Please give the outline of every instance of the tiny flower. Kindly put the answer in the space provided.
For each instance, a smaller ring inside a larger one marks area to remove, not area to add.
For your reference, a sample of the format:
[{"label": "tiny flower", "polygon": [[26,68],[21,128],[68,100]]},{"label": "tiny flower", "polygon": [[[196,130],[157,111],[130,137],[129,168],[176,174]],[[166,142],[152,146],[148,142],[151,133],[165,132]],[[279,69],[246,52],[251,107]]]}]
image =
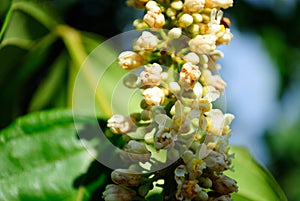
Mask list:
[{"label": "tiny flower", "polygon": [[184,87],[184,88],[188,90],[189,89],[193,89],[194,86],[198,80],[201,74],[200,70],[199,70],[198,66],[191,64],[193,63],[187,62],[182,67],[182,69],[180,73],[179,84]]},{"label": "tiny flower", "polygon": [[217,38],[215,35],[209,34],[205,34],[207,35],[198,35],[194,38],[189,41],[189,46],[191,51],[196,53],[198,54],[202,54],[206,53],[211,52],[216,49],[216,42]]},{"label": "tiny flower", "polygon": [[187,62],[189,62],[195,65],[199,63],[200,60],[198,55],[193,52],[191,52],[189,53],[182,58]]},{"label": "tiny flower", "polygon": [[206,115],[208,119],[209,124],[207,129],[208,131],[211,135],[220,136],[225,135],[230,132],[229,126],[231,122],[234,118],[234,115],[230,114],[226,114],[224,115],[221,110],[217,109],[212,109],[212,110],[206,113]]},{"label": "tiny flower", "polygon": [[179,19],[179,23],[180,27],[184,27],[183,28],[190,26],[193,22],[193,17],[189,14],[186,13],[182,15]]},{"label": "tiny flower", "polygon": [[210,8],[221,8],[226,9],[232,6],[233,6],[233,0],[206,0],[206,6]]},{"label": "tiny flower", "polygon": [[160,8],[156,5],[158,4],[154,1],[152,0],[147,2],[145,7],[146,7],[147,10],[157,10],[157,6],[159,9],[160,11]]},{"label": "tiny flower", "polygon": [[126,161],[139,162],[145,162],[149,161],[151,156],[151,152],[146,148],[145,144],[134,140],[130,140],[127,145],[124,146],[124,151],[121,151],[121,156],[122,160]]},{"label": "tiny flower", "polygon": [[237,182],[234,180],[225,175],[221,175],[221,176],[214,180],[213,183],[212,189],[217,192],[224,195],[229,194],[233,192],[237,192],[238,188],[237,187]]},{"label": "tiny flower", "polygon": [[229,28],[226,28],[225,31],[223,31],[222,35],[218,37],[217,42],[217,44],[229,44],[232,38],[233,38],[233,34],[231,33]]},{"label": "tiny flower", "polygon": [[184,3],[183,8],[184,12],[189,13],[198,13],[202,11],[203,9],[205,4],[205,0],[185,0]]},{"label": "tiny flower", "polygon": [[156,149],[157,150],[170,148],[174,143],[173,141],[173,137],[171,133],[172,132],[166,132],[164,128],[162,128],[156,132],[154,136],[154,146]]},{"label": "tiny flower", "polygon": [[145,102],[149,105],[155,105],[157,106],[163,103],[165,95],[163,91],[163,90],[158,87],[155,87],[151,88],[147,88],[143,93]]},{"label": "tiny flower", "polygon": [[219,75],[212,75],[211,71],[207,70],[204,70],[202,73],[201,79],[202,79],[205,85],[214,87],[216,89],[220,92],[223,92],[226,86],[226,81],[225,83]]},{"label": "tiny flower", "polygon": [[115,114],[109,119],[107,125],[113,133],[119,134],[123,134],[126,133],[132,129],[133,127],[134,126],[132,121],[131,118],[122,116],[123,115]]},{"label": "tiny flower", "polygon": [[111,178],[114,183],[130,187],[135,186],[139,186],[141,183],[142,182],[141,177],[138,173],[132,170],[126,169],[115,169],[111,174]]},{"label": "tiny flower", "polygon": [[147,65],[145,66],[145,70],[141,72],[138,78],[137,83],[140,84],[151,86],[155,86],[159,85],[162,78],[161,79],[162,68],[159,64],[155,63],[153,64]]},{"label": "tiny flower", "polygon": [[119,65],[124,69],[129,70],[138,68],[142,66],[144,61],[143,57],[136,53],[131,51],[125,51],[120,54],[118,58],[119,60]]},{"label": "tiny flower", "polygon": [[157,3],[153,1],[149,1],[146,5],[146,7],[148,10],[146,14],[143,19],[149,26],[151,28],[162,28],[164,26],[165,22],[165,18],[163,14],[162,15],[160,8],[155,4]]},{"label": "tiny flower", "polygon": [[102,197],[103,197],[105,201],[117,201],[115,200],[122,201],[132,201],[136,195],[136,192],[133,190],[120,185],[110,184],[108,185],[107,185],[104,192]]},{"label": "tiny flower", "polygon": [[180,28],[174,27],[176,28],[172,28],[168,33],[168,36],[173,39],[177,39],[182,35],[182,31],[181,28]]},{"label": "tiny flower", "polygon": [[155,51],[158,44],[158,40],[156,36],[151,33],[147,31],[144,31],[140,37],[137,40],[134,46],[134,49],[138,51]]}]

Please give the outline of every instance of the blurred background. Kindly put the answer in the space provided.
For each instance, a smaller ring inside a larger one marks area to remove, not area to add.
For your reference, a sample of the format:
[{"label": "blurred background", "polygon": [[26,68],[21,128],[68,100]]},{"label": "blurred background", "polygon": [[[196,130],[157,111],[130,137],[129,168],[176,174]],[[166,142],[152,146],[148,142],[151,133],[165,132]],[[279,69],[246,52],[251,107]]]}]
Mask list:
[{"label": "blurred background", "polygon": [[[234,35],[231,45],[219,47],[225,53],[225,58],[220,61],[223,67],[220,73],[228,85],[226,93],[227,103],[227,111],[234,114],[236,118],[233,123],[233,135],[231,139],[233,144],[246,146],[260,163],[269,169],[282,187],[291,201],[300,201],[300,100],[300,9],[300,0],[236,0],[233,9],[232,7],[225,12],[225,16],[230,17],[232,24],[231,29]],[[64,82],[70,74],[51,67],[59,64],[53,63],[54,59],[65,54],[63,40],[56,40],[42,52],[31,52],[27,49],[8,45],[0,49],[0,129],[6,126],[19,116],[35,110],[66,106],[68,97],[61,91],[69,84]],[[45,0],[41,2],[58,20],[89,35],[89,38],[104,40],[125,31],[132,30],[132,20],[142,16],[142,13],[126,6],[124,0]],[[11,2],[8,0],[0,1],[0,25],[5,26],[4,17]],[[44,100],[33,99],[41,94],[40,86],[49,87],[49,83],[55,83]],[[36,31],[38,26],[32,20],[32,23],[17,25],[17,30],[31,29]],[[31,42],[36,42],[45,31],[41,27],[38,35],[27,35]],[[85,40],[90,49],[98,45],[90,40]],[[54,76],[46,79],[49,74]],[[27,62],[30,57],[32,62]],[[62,62],[61,66],[67,65]]]}]

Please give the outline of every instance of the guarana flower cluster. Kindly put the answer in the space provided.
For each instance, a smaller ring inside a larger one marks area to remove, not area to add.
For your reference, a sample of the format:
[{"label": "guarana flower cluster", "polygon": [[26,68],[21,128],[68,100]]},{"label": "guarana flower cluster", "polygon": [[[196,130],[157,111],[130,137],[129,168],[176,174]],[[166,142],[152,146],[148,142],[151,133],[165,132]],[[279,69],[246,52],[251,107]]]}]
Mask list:
[{"label": "guarana flower cluster", "polygon": [[[232,168],[231,163],[233,155],[229,154],[228,138],[231,134],[230,124],[234,116],[215,108],[214,102],[220,98],[226,86],[225,81],[215,72],[221,68],[216,62],[225,55],[217,49],[217,45],[228,44],[232,38],[229,19],[223,16],[223,10],[234,5],[232,0],[128,0],[127,5],[146,10],[143,19],[136,19],[133,24],[136,29],[141,31],[141,35],[133,43],[132,50],[122,52],[119,56],[119,63],[122,68],[132,72],[123,80],[126,86],[140,90],[143,97],[140,105],[142,112],[124,116],[115,113],[108,121],[108,126],[113,133],[125,136],[127,144],[123,148],[126,154],[122,153],[121,158],[126,162],[136,162],[127,169],[117,169],[112,172],[111,177],[114,183],[107,186],[102,197],[107,201],[119,201],[140,200],[152,189],[154,180],[163,179],[165,183],[173,181],[174,185],[168,185],[169,189],[174,186],[174,190],[163,189],[164,200],[183,200],[187,201],[196,200],[222,201],[231,200],[231,194],[237,191],[237,185],[235,180],[225,175],[224,171]],[[167,162],[173,163],[162,170],[157,169],[163,162],[155,158],[156,153],[165,152]],[[150,164],[150,168],[146,172],[153,172],[151,177],[147,174],[138,174],[146,163]]]}]

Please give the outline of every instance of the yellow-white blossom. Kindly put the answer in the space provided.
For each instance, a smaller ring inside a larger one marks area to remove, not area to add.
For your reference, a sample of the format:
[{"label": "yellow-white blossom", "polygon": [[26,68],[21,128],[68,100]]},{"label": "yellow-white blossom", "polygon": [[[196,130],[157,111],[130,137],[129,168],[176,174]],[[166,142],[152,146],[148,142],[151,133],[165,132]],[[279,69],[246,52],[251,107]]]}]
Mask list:
[{"label": "yellow-white blossom", "polygon": [[139,68],[143,65],[144,61],[144,58],[140,55],[132,51],[125,51],[121,53],[118,58],[119,60],[119,64],[123,69],[128,70]]},{"label": "yellow-white blossom", "polygon": [[193,22],[193,17],[189,14],[186,13],[184,14],[180,17],[178,22],[179,22],[180,27],[184,27],[183,28],[190,26]]},{"label": "yellow-white blossom", "polygon": [[189,53],[182,58],[187,62],[189,62],[195,65],[199,63],[200,61],[199,56],[193,52],[191,52]]},{"label": "yellow-white blossom", "polygon": [[155,51],[157,47],[158,43],[158,38],[150,32],[146,31],[143,31],[142,34],[137,40],[133,48],[137,51]]},{"label": "yellow-white blossom", "polygon": [[159,85],[162,78],[161,74],[162,72],[162,68],[159,64],[155,63],[152,64],[148,65],[146,65],[144,71],[141,72],[138,78],[137,83],[139,85],[143,84],[141,85],[155,86]]},{"label": "yellow-white blossom", "polygon": [[211,34],[208,34],[204,35],[198,35],[194,38],[189,41],[189,47],[191,51],[196,53],[198,54],[202,54],[206,53],[211,52],[216,49],[216,42],[217,38],[215,35]]},{"label": "yellow-white blossom", "polygon": [[148,10],[143,19],[148,25],[151,28],[162,28],[165,24],[165,18],[161,10],[156,4],[157,3],[153,1],[149,1],[146,5],[146,7]]},{"label": "yellow-white blossom", "polygon": [[209,134],[216,136],[220,136],[225,135],[230,132],[229,126],[233,119],[234,119],[234,115],[230,114],[223,114],[223,112],[221,110],[217,109],[213,109],[206,113],[206,114],[208,121],[208,129]]},{"label": "yellow-white blossom", "polygon": [[207,70],[203,70],[202,73],[201,79],[202,79],[204,84],[210,86],[214,87],[216,89],[221,92],[223,92],[226,86],[226,82],[224,81],[223,80],[220,75],[212,75],[211,71]]},{"label": "yellow-white blossom", "polygon": [[183,9],[184,12],[189,13],[198,13],[202,11],[204,7],[205,3],[205,0],[184,0]]},{"label": "yellow-white blossom", "polygon": [[168,31],[168,36],[173,39],[175,39],[179,38],[182,34],[182,29],[177,27],[173,28],[172,29]]},{"label": "yellow-white blossom", "polygon": [[183,8],[183,4],[181,0],[177,0],[175,1],[174,1],[170,4],[173,9],[177,10],[181,10]]},{"label": "yellow-white blossom", "polygon": [[153,106],[157,106],[163,103],[164,101],[165,94],[164,94],[163,90],[158,87],[152,87],[154,88],[149,88],[145,89],[143,93],[144,99],[146,103]]},{"label": "yellow-white blossom", "polygon": [[182,67],[182,69],[179,76],[180,76],[178,83],[185,89],[188,90],[188,89],[192,89],[196,83],[198,81],[201,74],[201,73],[198,66],[194,65],[190,62],[186,62]]},{"label": "yellow-white blossom", "polygon": [[115,114],[106,122],[108,122],[107,125],[113,133],[119,134],[123,134],[129,131],[133,128],[133,123],[131,119],[132,118],[121,116],[123,115]]}]

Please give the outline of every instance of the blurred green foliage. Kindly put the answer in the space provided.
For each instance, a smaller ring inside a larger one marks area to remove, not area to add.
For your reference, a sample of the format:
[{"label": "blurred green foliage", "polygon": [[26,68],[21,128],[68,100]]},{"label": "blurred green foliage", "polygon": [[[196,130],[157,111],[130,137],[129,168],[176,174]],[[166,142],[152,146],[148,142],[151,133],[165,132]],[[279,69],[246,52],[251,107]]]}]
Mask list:
[{"label": "blurred green foliage", "polygon": [[[19,116],[35,111],[60,107],[65,108],[71,106],[72,88],[76,73],[85,56],[106,38],[114,36],[122,31],[139,13],[133,9],[124,6],[124,0],[43,0],[1,0],[0,5],[0,107],[0,128],[4,128]],[[280,87],[278,95],[279,102],[286,95],[286,91],[293,85],[300,86],[300,28],[298,21],[300,17],[300,1],[295,0],[295,4],[292,8],[286,7],[283,0],[272,1],[275,7],[257,5],[245,0],[237,0],[234,7],[228,10],[225,14],[231,16],[235,26],[242,31],[257,33],[264,43],[280,74]],[[298,160],[300,138],[299,131],[300,119],[298,119],[294,126],[288,127],[277,132],[269,133],[266,138],[272,155],[271,170],[287,193],[289,200],[295,201],[300,200],[300,191],[296,188],[300,185],[299,158]],[[107,179],[102,174],[96,182]],[[96,165],[96,170],[105,168]],[[95,167],[91,165],[89,171],[93,171]],[[99,199],[100,190],[96,195]]]},{"label": "blurred green foliage", "polygon": [[[300,89],[300,28],[298,20],[300,19],[300,0],[290,1],[277,0],[273,1],[264,1],[267,5],[262,5],[263,2],[255,4],[254,2],[242,0],[235,1],[235,6],[228,11],[229,15],[232,16],[235,26],[243,32],[251,32],[257,34],[262,40],[269,54],[271,59],[279,73],[279,81],[278,98],[280,109],[283,113],[289,113],[285,110],[284,103],[284,99],[297,99],[298,94],[291,92],[291,88]],[[267,131],[265,135],[265,141],[268,145],[270,157],[270,163],[269,168],[285,191],[290,201],[300,201],[300,162],[299,157],[300,151],[299,147],[300,141],[300,116],[296,117],[298,119],[293,119],[293,124],[283,120],[284,116],[279,118],[279,122]],[[300,108],[295,108],[294,104],[288,107],[299,112]]]}]

